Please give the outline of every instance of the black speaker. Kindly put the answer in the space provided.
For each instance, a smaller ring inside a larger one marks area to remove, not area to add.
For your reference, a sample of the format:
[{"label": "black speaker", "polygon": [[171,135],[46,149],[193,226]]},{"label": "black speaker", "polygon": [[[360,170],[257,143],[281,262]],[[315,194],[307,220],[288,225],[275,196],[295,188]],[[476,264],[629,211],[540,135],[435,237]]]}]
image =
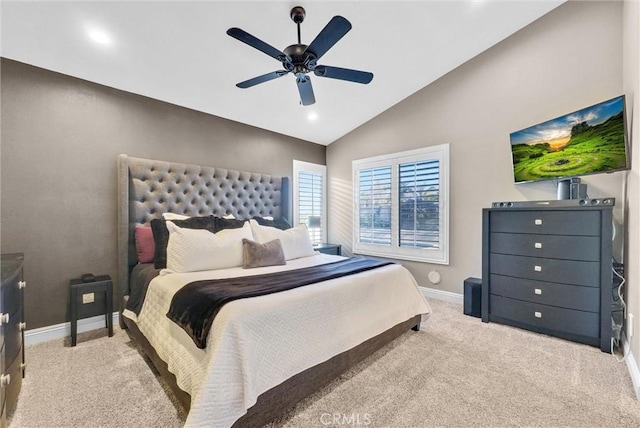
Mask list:
[{"label": "black speaker", "polygon": [[587,184],[581,184],[581,180],[578,176],[573,178],[565,179],[558,181],[557,196],[557,200],[576,199],[582,199],[587,197]]},{"label": "black speaker", "polygon": [[615,198],[608,197],[602,198],[595,198],[589,199],[585,198],[575,199],[554,200],[540,201],[515,201],[493,202],[491,203],[492,208],[542,208],[565,207],[586,207],[602,205],[611,206],[615,206]]},{"label": "black speaker", "polygon": [[571,199],[570,191],[571,183],[570,179],[564,179],[566,180],[562,180],[558,181],[557,194],[557,200],[564,200]]},{"label": "black speaker", "polygon": [[573,183],[571,184],[570,185],[570,199],[582,199],[587,197],[587,184]]},{"label": "black speaker", "polygon": [[482,281],[478,278],[471,277],[464,280],[464,285],[463,289],[464,295],[464,314],[480,318],[481,316],[481,297]]}]

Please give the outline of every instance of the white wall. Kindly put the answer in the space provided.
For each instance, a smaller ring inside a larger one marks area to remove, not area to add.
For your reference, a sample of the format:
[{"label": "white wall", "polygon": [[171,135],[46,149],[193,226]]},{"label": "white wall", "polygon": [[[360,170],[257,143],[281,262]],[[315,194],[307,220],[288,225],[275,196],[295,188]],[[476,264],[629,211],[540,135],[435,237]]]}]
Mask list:
[{"label": "white wall", "polygon": [[[352,201],[351,160],[360,158],[449,142],[451,153],[450,220],[451,242],[450,265],[444,266],[413,262],[402,262],[414,275],[420,285],[461,293],[463,280],[470,276],[481,277],[481,211],[493,201],[556,199],[556,190],[552,182],[514,185],[511,167],[509,133],[619,95],[622,91],[622,2],[568,2],[352,132],[327,147],[327,159],[329,190],[329,241],[341,244],[348,254],[352,245]],[[624,172],[594,176],[587,179],[590,197],[614,196],[620,200]],[[427,275],[433,269],[440,271],[444,280],[436,287],[428,282]],[[621,207],[617,207],[615,215],[621,217]]]}]

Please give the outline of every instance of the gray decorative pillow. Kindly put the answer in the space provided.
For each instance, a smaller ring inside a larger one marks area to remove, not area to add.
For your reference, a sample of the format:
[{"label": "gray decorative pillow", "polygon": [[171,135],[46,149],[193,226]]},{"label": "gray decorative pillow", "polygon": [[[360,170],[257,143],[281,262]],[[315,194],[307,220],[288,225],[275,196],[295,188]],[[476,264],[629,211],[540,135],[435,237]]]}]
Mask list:
[{"label": "gray decorative pillow", "polygon": [[269,266],[284,265],[286,264],[283,248],[279,239],[276,239],[263,244],[244,238],[242,239],[243,249],[243,256],[244,260],[243,269]]}]

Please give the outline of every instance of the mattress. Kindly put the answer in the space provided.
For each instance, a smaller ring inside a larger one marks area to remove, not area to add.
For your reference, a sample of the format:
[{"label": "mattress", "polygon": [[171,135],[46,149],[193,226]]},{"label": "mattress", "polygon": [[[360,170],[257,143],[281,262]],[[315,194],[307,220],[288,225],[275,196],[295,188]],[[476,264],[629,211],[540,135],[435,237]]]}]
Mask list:
[{"label": "mattress", "polygon": [[164,270],[151,281],[139,315],[127,310],[122,314],[137,323],[138,327],[175,376],[178,386],[191,395],[191,407],[185,426],[230,426],[255,403],[259,395],[295,375],[359,344],[416,315],[430,313],[429,305],[419,290],[413,276],[401,265],[394,264],[354,275],[268,295],[237,300],[226,304],[217,315],[210,332],[205,349],[198,349],[185,331],[166,317],[173,294],[187,283],[199,280],[254,275],[306,267],[341,260],[340,256],[317,254],[313,256],[288,261],[287,265],[250,269],[234,268],[200,272],[175,273]]}]

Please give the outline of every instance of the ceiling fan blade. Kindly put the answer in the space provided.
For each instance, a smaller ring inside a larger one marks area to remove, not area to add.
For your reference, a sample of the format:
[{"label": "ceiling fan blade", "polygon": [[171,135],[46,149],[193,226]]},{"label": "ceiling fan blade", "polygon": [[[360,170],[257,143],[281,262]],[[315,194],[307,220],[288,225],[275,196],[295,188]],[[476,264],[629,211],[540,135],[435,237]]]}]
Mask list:
[{"label": "ceiling fan blade", "polygon": [[317,60],[321,57],[346,34],[352,27],[349,21],[345,18],[341,16],[334,16],[318,35],[316,37],[307,48],[306,51],[314,54]]},{"label": "ceiling fan blade", "polygon": [[305,75],[296,77],[296,81],[298,88],[302,105],[310,105],[315,103],[315,99],[310,77]]},{"label": "ceiling fan blade", "polygon": [[373,73],[363,71],[327,66],[318,65],[314,70],[314,72],[317,76],[342,80],[365,84],[370,83],[374,76]]},{"label": "ceiling fan blade", "polygon": [[287,55],[282,52],[274,47],[261,40],[241,29],[234,27],[227,30],[227,34],[232,37],[255,48],[276,59],[282,62],[287,58]]},{"label": "ceiling fan blade", "polygon": [[236,84],[237,87],[242,88],[248,88],[256,85],[262,83],[275,79],[288,74],[288,71],[283,70],[279,70],[256,77]]}]

